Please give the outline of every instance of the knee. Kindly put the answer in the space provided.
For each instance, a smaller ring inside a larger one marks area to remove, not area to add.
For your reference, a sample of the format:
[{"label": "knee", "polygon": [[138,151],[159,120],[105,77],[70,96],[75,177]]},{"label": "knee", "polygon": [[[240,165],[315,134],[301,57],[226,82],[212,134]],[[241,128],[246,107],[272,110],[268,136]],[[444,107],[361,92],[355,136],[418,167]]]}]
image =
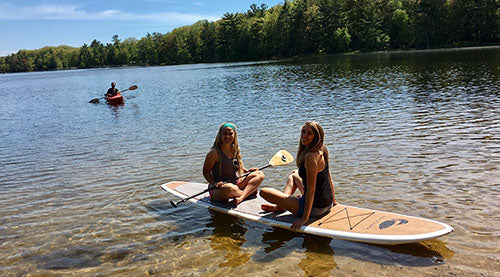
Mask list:
[{"label": "knee", "polygon": [[231,185],[233,186],[227,187],[226,193],[231,197],[237,196],[241,195],[242,190],[237,186],[235,185]]},{"label": "knee", "polygon": [[256,171],[256,175],[257,173],[256,177],[260,180],[262,181],[263,179],[264,181],[265,175],[262,171],[258,170],[260,171]]},{"label": "knee", "polygon": [[265,176],[263,172],[259,170],[260,171],[256,171],[252,172],[251,177],[252,180],[255,180],[259,182],[260,184],[264,180]]},{"label": "knee", "polygon": [[273,190],[272,188],[261,188],[259,192],[259,195],[263,198],[267,200],[273,193],[272,194]]},{"label": "knee", "polygon": [[222,191],[227,192],[225,193],[235,192],[233,191],[238,190],[238,186],[235,185],[231,183],[225,183],[222,187]]},{"label": "knee", "polygon": [[269,194],[268,190],[270,189],[268,188],[261,188],[259,192],[259,194],[262,198],[266,199],[267,195]]}]

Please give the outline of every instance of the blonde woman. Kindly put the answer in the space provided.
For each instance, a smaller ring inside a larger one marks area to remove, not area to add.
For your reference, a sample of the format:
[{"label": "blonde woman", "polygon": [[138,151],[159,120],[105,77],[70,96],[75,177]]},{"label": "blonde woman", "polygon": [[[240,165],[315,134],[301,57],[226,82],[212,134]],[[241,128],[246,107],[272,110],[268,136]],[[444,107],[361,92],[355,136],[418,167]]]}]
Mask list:
[{"label": "blonde woman", "polygon": [[[314,217],[324,214],[330,210],[332,206],[336,204],[334,187],[329,168],[329,154],[327,149],[324,145],[324,132],[322,127],[317,123],[313,121],[308,121],[302,126],[296,162],[298,169],[293,171],[289,176],[285,187],[284,192],[271,188],[262,188],[259,195],[272,204],[266,204],[262,205],[262,209],[266,211],[281,211],[288,210],[299,218],[291,225],[291,229],[297,229],[306,224],[310,217]],[[298,189],[303,196],[299,197],[293,196],[294,192]]]},{"label": "blonde woman", "polygon": [[[212,200],[219,201],[226,201],[233,199],[235,207],[250,195],[256,193],[259,186],[264,181],[264,174],[256,168],[245,169],[242,162],[240,150],[238,145],[237,130],[236,125],[229,123],[225,123],[220,126],[215,140],[210,150],[206,156],[203,168],[203,175],[210,185],[216,189],[210,190],[210,196]],[[251,172],[248,176],[241,178],[237,177],[247,172]]]}]

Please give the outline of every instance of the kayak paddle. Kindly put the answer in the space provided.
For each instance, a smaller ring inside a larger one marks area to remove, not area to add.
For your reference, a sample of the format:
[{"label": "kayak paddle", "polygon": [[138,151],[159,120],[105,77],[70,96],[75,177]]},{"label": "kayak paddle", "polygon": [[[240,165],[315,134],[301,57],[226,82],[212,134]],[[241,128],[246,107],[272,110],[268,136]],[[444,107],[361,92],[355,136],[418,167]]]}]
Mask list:
[{"label": "kayak paddle", "polygon": [[[290,163],[294,161],[293,157],[290,153],[285,150],[280,150],[272,157],[268,164],[260,168],[259,167],[259,171],[271,166],[276,166],[285,165]],[[172,201],[170,202],[171,206],[176,207],[180,204],[185,202],[195,197],[205,193],[215,188],[215,186],[209,186],[208,188],[201,192],[183,199],[176,202]],[[232,180],[226,181],[224,182],[231,182],[236,180],[247,176],[253,172],[249,171],[241,176],[236,178]]]}]

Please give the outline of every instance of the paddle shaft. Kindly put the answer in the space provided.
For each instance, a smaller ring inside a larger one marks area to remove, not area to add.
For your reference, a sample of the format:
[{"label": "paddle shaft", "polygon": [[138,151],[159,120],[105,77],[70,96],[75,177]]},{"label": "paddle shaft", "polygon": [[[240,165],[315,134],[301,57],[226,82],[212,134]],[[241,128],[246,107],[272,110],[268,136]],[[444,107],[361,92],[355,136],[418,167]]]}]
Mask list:
[{"label": "paddle shaft", "polygon": [[[210,191],[211,190],[216,188],[215,185],[214,186],[210,186],[206,189],[201,192],[183,199],[178,201],[178,202],[171,201],[171,205],[174,207],[191,199]],[[245,177],[252,173],[254,171],[250,171],[240,176],[242,177],[237,177],[229,181],[225,181],[225,183],[232,182]],[[264,166],[258,169],[258,170],[262,170],[266,168],[271,166],[271,164],[268,164]]]},{"label": "paddle shaft", "polygon": [[[254,171],[250,171],[244,174],[240,177],[238,177],[230,181],[230,182],[235,181],[239,179],[247,176],[253,172]],[[258,170],[262,170],[266,168],[271,166],[271,164],[268,164],[264,166],[259,168]]]}]

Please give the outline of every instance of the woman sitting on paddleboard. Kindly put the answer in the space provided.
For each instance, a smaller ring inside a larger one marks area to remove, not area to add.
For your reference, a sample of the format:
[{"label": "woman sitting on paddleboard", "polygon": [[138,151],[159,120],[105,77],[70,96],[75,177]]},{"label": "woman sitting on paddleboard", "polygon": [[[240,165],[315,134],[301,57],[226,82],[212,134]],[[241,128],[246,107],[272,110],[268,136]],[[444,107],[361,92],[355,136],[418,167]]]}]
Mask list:
[{"label": "woman sitting on paddleboard", "polygon": [[[262,205],[262,209],[266,211],[284,211],[285,209],[291,212],[299,218],[291,226],[292,229],[298,229],[308,221],[310,217],[319,216],[329,211],[332,206],[336,204],[334,186],[329,170],[329,156],[327,148],[324,145],[324,132],[321,126],[315,122],[307,121],[302,128],[296,162],[299,169],[293,171],[289,176],[283,193],[273,188],[265,188],[261,189],[260,195],[273,205],[266,204]],[[298,198],[292,195],[298,188],[302,196]]]},{"label": "woman sitting on paddleboard", "polygon": [[[244,168],[241,157],[237,136],[237,130],[235,125],[231,123],[225,123],[219,127],[218,133],[212,147],[206,156],[203,168],[203,175],[208,182],[209,186],[213,186],[217,189],[210,190],[210,196],[212,200],[219,201],[226,201],[233,198],[235,207],[250,195],[256,193],[258,186],[264,181],[264,174],[256,168],[252,168],[248,170]],[[250,171],[252,173],[243,178],[236,177]]]}]

